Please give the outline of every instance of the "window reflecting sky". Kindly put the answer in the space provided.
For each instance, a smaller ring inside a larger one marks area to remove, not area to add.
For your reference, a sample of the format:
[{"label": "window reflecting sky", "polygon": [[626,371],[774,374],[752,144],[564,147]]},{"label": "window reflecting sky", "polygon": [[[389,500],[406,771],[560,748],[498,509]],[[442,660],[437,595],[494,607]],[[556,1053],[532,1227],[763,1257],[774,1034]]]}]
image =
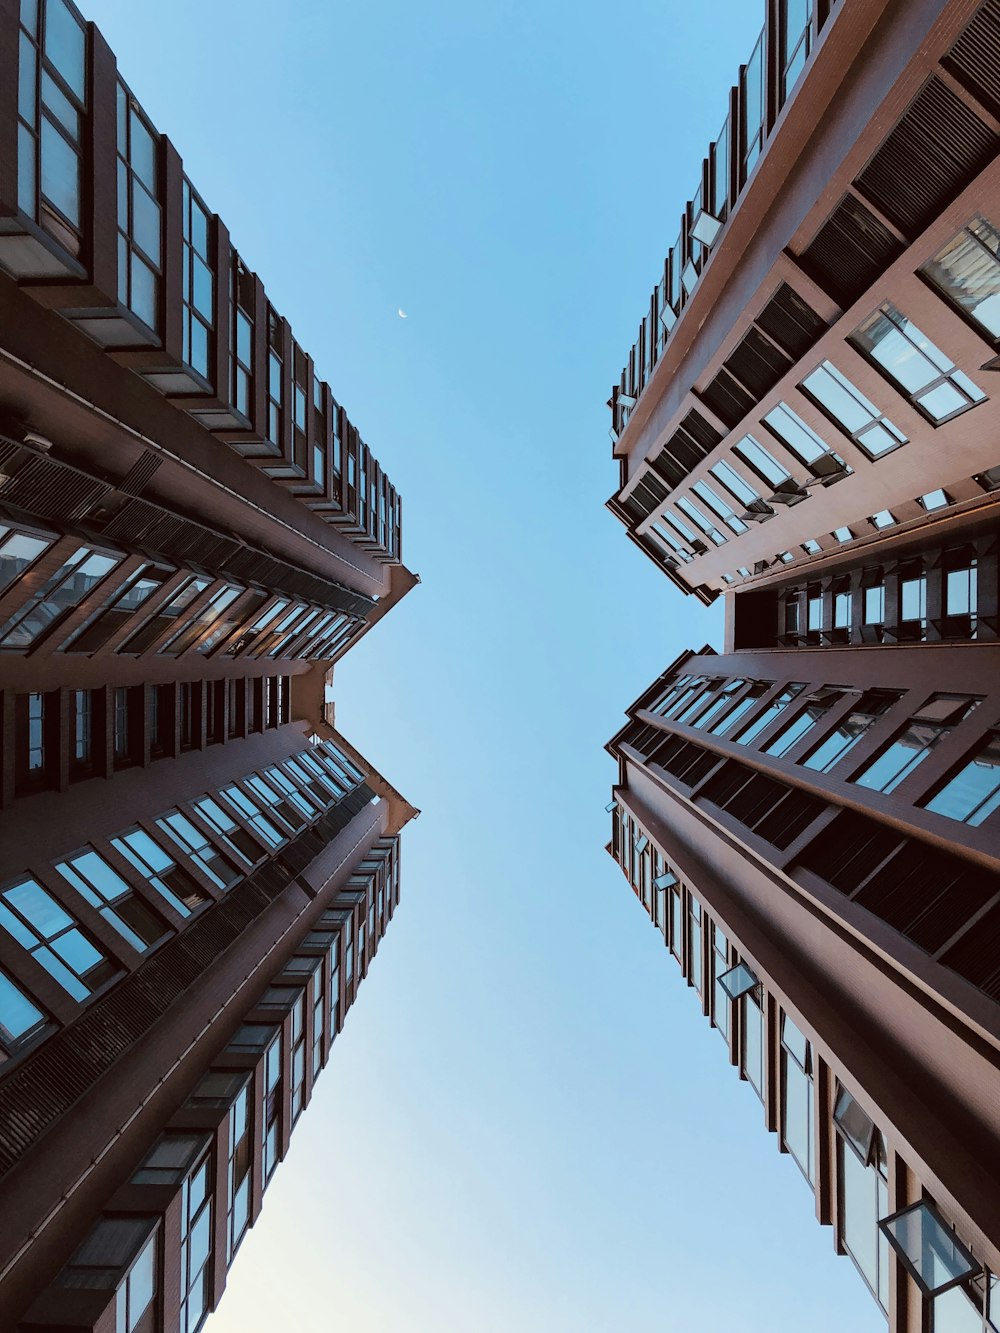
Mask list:
[{"label": "window reflecting sky", "polygon": [[406,561],[424,580],[337,670],[337,724],[424,813],[403,835],[401,905],[233,1271],[211,1333],[287,1328],[358,1333],[717,1333],[874,1333],[885,1324],[859,1278],[817,1222],[802,1174],[763,1128],[761,1103],[730,1067],[656,933],[605,850],[612,765],[602,748],[631,702],[684,646],[721,645],[721,615],[675,593],[602,506],[616,486],[605,407],[733,84],[764,19],[761,0],[719,0],[712,8],[663,0],[622,5],[563,0],[527,4],[305,0],[291,8],[254,0],[173,0],[168,13],[126,0],[86,0],[150,120],[176,142],[190,180],[252,266],[403,495]]}]

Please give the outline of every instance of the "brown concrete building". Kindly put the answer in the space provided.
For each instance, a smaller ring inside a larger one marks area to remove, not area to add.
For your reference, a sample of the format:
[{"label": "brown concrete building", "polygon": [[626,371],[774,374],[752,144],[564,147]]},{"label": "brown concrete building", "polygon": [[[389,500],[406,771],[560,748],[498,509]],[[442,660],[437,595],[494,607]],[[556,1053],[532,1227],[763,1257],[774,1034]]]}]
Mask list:
[{"label": "brown concrete building", "polygon": [[185,172],[175,148],[151,125],[100,34],[67,0],[0,0],[0,162],[0,1303],[0,1328],[194,1332],[221,1296],[229,1266],[399,901],[399,830],[416,812],[333,728],[332,673],[336,661],[417,581],[402,563],[400,496]]},{"label": "brown concrete building", "polygon": [[1000,532],[1000,358],[1000,5],[994,0],[855,0],[795,4],[768,4],[765,30],[730,97],[729,110],[610,405],[621,487],[608,506],[677,586],[706,602],[725,594],[725,652],[684,653],[636,702],[609,749],[618,764],[610,847],[740,1071],[762,1099],[765,1123],[799,1165],[839,1251],[850,1255],[897,1333],[985,1333],[1000,1326],[1000,661],[997,555]]}]

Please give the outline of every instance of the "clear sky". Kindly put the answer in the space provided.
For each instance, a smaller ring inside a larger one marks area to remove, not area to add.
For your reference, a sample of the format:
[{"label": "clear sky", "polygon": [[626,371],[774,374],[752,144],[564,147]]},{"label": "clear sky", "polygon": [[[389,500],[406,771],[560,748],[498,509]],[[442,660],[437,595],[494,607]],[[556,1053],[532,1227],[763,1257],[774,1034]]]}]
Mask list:
[{"label": "clear sky", "polygon": [[742,1084],[605,848],[612,764],[602,749],[628,705],[683,646],[721,645],[721,615],[675,593],[602,506],[615,487],[606,404],[734,79],[762,24],[763,0],[523,0],[173,1],[79,0],[117,52],[122,73],[158,128],[174,140],[192,177],[404,496],[404,558],[424,581],[337,670],[338,726],[424,813],[404,834],[402,904],[236,1264],[209,1333],[511,1333],[874,1333],[885,1325],[848,1259],[838,1259],[792,1159],[780,1156],[750,1086]]}]

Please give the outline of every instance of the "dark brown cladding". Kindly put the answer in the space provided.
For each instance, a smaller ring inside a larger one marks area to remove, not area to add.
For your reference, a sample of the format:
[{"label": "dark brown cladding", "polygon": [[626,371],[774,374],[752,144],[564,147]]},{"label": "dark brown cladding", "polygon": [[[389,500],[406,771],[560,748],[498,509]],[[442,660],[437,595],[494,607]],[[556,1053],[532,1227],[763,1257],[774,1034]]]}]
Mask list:
[{"label": "dark brown cladding", "polygon": [[1000,328],[994,309],[1000,288],[1000,4],[995,0],[841,0],[794,10],[770,5],[764,36],[731,98],[728,128],[712,152],[626,372],[611,398],[621,488],[609,504],[630,535],[682,591],[725,600],[725,652],[683,653],[635,703],[609,750],[618,763],[610,848],[763,1105],[765,1122],[808,1179],[819,1220],[834,1226],[836,1250],[851,1256],[896,1333],[987,1333],[1000,1326],[1000,1099],[1000,585],[998,581],[1000,454],[993,382]]},{"label": "dark brown cladding", "polygon": [[707,601],[729,588],[756,588],[797,569],[807,579],[814,564],[864,544],[887,524],[905,531],[920,524],[930,504],[939,520],[988,505],[999,480],[992,370],[1000,330],[988,301],[999,286],[1000,185],[997,62],[1000,10],[993,0],[928,0],[919,4],[843,0],[805,9],[792,82],[780,78],[792,33],[771,14],[761,44],[763,134],[746,169],[741,136],[758,99],[747,82],[758,67],[752,59],[733,94],[727,129],[713,148],[632,358],[611,400],[621,488],[609,504],[635,541],[679,587]]},{"label": "dark brown cladding", "polygon": [[333,666],[417,581],[401,562],[401,500],[345,413],[187,178],[175,149],[151,127],[99,33],[65,0],[0,0],[0,63],[18,74],[0,85],[0,492],[0,1306],[0,1328],[130,1333],[194,1333],[221,1297],[229,1267],[399,901],[399,831],[416,812],[333,728]]},{"label": "dark brown cladding", "polygon": [[[232,245],[226,225],[203,204],[171,142],[155,130],[118,74],[115,59],[95,25],[86,23],[68,0],[39,3],[0,2],[0,61],[19,75],[5,83],[0,110],[0,262],[30,304],[54,313],[44,337],[57,339],[59,323],[84,336],[79,346],[54,359],[58,382],[74,387],[134,430],[171,444],[185,458],[201,436],[224,443],[298,502],[274,498],[272,507],[306,530],[342,529],[352,550],[369,552],[375,579],[379,564],[398,565],[401,559],[401,500],[387,477],[280,314]],[[222,478],[248,474],[223,462],[217,448]],[[101,364],[129,368],[130,376],[102,374]],[[153,388],[153,396],[130,391],[128,379]],[[2,315],[9,324],[24,306],[13,306]],[[29,337],[7,351],[30,351]],[[160,396],[173,406],[165,413],[154,405]],[[246,479],[247,490],[275,493]],[[36,369],[47,369],[45,361],[26,355]]]}]

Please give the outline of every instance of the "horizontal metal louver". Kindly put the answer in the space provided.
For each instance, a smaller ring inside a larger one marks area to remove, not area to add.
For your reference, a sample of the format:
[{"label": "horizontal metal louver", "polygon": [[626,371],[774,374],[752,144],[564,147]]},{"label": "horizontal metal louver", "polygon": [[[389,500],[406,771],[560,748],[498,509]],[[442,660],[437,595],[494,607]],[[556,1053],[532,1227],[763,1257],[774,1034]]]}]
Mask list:
[{"label": "horizontal metal louver", "polygon": [[84,518],[111,489],[109,486],[45,458],[30,458],[11,476],[0,476],[0,498],[6,504],[42,516],[70,523]]},{"label": "horizontal metal louver", "polygon": [[854,185],[905,235],[913,240],[985,168],[997,153],[1000,140],[951,89],[933,75],[857,178]]},{"label": "horizontal metal louver", "polygon": [[845,309],[854,303],[879,277],[902,252],[904,247],[888,228],[852,195],[848,194],[799,257],[804,270]]},{"label": "horizontal metal louver", "polygon": [[909,839],[856,895],[854,899],[929,952],[933,952],[982,909],[1000,888],[995,879],[984,872],[955,862],[954,858]]},{"label": "horizontal metal louver", "polygon": [[801,296],[788,285],[783,283],[754,321],[794,360],[806,354],[827,329],[827,324],[808,304]]},{"label": "horizontal metal louver", "polygon": [[722,441],[723,435],[696,410],[691,410],[652,461],[653,466],[673,486],[680,484],[687,476]]},{"label": "horizontal metal louver", "polygon": [[826,807],[824,802],[730,759],[695,798],[711,801],[766,841],[781,849],[788,847]]},{"label": "horizontal metal louver", "polygon": [[1000,0],[986,0],[943,60],[943,65],[995,116],[1000,118]]},{"label": "horizontal metal louver", "polygon": [[136,496],[140,494],[146,485],[160,467],[161,460],[150,451],[146,451],[136,461],[116,487],[121,493]]},{"label": "horizontal metal louver", "polygon": [[995,1000],[1000,1000],[1000,902],[987,911],[939,960]]}]

